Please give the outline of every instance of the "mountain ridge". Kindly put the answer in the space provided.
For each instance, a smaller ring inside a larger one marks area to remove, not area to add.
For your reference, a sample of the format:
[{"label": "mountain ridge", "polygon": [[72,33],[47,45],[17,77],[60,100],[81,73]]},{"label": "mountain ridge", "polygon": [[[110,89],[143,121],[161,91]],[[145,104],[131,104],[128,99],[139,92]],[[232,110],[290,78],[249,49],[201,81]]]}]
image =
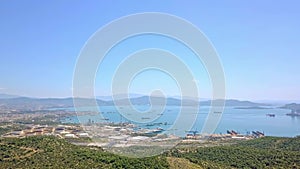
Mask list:
[{"label": "mountain ridge", "polygon": [[[73,101],[74,101],[72,97],[60,98],[42,98],[20,97],[2,98],[1,97],[0,102],[1,106],[5,105],[11,107],[24,108],[29,107],[43,109],[41,108],[68,107],[73,107],[74,105]],[[187,106],[210,106],[212,100],[203,101],[199,101],[187,99],[183,99],[181,100],[176,98],[168,97],[166,98],[154,96],[142,96],[138,97],[130,98],[131,104],[136,105],[146,105],[150,104],[159,105],[164,102],[170,106],[178,106],[182,105]],[[244,101],[233,99],[226,99],[225,102],[225,106],[240,106],[238,107],[245,106],[270,106],[270,104],[252,102],[250,101]],[[89,98],[75,98],[77,105],[75,106],[92,106],[95,99]],[[114,106],[116,101],[112,100],[106,100],[96,99],[97,104],[100,106]],[[128,99],[117,99],[118,105],[125,105],[128,103]]]}]

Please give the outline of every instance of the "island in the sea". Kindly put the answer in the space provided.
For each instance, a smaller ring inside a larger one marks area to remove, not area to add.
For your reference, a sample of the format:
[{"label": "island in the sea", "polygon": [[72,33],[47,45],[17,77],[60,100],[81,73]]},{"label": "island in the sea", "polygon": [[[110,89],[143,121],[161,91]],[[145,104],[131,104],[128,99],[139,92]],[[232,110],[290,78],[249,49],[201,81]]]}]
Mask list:
[{"label": "island in the sea", "polygon": [[234,107],[234,109],[272,109],[274,108],[268,107],[254,106],[250,106],[252,107]]},{"label": "island in the sea", "polygon": [[291,104],[287,104],[279,108],[288,109],[292,110],[291,111],[291,112],[286,114],[286,115],[291,116],[300,116],[300,104],[292,103]]}]

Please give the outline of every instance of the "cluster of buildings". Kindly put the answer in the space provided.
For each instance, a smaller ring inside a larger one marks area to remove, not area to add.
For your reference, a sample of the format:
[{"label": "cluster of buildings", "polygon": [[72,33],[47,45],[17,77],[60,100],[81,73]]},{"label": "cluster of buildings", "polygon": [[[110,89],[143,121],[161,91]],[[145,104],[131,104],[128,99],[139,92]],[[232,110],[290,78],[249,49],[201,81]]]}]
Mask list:
[{"label": "cluster of buildings", "polygon": [[140,146],[148,145],[163,146],[167,146],[174,145],[174,143],[185,142],[195,142],[208,139],[209,140],[220,140],[239,139],[239,140],[256,138],[257,137],[263,137],[265,134],[258,131],[253,131],[252,135],[248,134],[246,135],[242,135],[237,132],[233,130],[228,130],[226,134],[200,134],[196,131],[190,131],[186,134],[185,138],[181,138],[177,136],[169,134],[164,134],[163,129],[159,128],[150,129],[146,129],[140,128],[138,130],[134,124],[127,123],[123,123],[118,125],[110,125],[106,124],[100,125],[89,125],[85,126],[65,125],[58,125],[54,126],[44,125],[29,125],[22,130],[16,130],[2,135],[2,137],[11,137],[20,138],[30,136],[47,135],[51,135],[56,136],[60,138],[93,138],[94,143],[81,143],[90,146],[99,146],[103,148],[119,147]]},{"label": "cluster of buildings", "polygon": [[17,138],[29,136],[49,135],[53,135],[62,138],[78,138],[89,137],[89,134],[83,131],[80,127],[76,126],[60,125],[56,126],[40,125],[31,125],[33,126],[28,126],[24,128],[26,129],[12,131],[1,136],[4,137],[15,137]]},{"label": "cluster of buildings", "polygon": [[52,135],[61,138],[93,138],[94,143],[84,143],[89,146],[100,146],[104,148],[113,147],[125,147],[149,144],[156,145],[163,145],[164,143],[168,143],[180,140],[178,136],[162,134],[162,129],[158,128],[152,129],[136,129],[135,125],[129,123],[127,124],[124,123],[119,125],[89,125],[82,127],[70,125],[59,125],[55,126],[43,125],[29,125],[21,130],[15,130],[2,135],[2,137],[19,138],[31,136]]},{"label": "cluster of buildings", "polygon": [[85,126],[85,130],[93,136],[94,143],[87,144],[90,146],[99,146],[103,148],[118,147],[141,146],[148,145],[152,145],[163,146],[163,144],[172,142],[180,140],[180,137],[172,135],[167,135],[160,132],[164,131],[160,128],[148,129],[142,129],[144,128],[137,129],[135,125],[128,123],[129,124],[123,123],[123,124],[111,126],[112,125],[97,125]]},{"label": "cluster of buildings", "polygon": [[291,112],[286,114],[286,115],[291,116],[300,116],[300,109],[292,109]]}]

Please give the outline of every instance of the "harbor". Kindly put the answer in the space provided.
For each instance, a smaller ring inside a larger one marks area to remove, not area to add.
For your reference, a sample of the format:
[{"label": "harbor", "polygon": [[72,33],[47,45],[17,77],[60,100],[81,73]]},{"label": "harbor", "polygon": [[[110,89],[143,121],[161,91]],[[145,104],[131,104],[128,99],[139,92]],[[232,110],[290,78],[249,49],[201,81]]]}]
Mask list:
[{"label": "harbor", "polygon": [[142,128],[136,129],[136,125],[129,123],[121,123],[112,125],[106,124],[88,125],[84,126],[72,125],[59,125],[55,126],[47,125],[28,125],[22,130],[17,130],[6,133],[2,135],[2,137],[9,138],[21,138],[33,136],[53,136],[66,139],[72,139],[73,141],[77,139],[83,139],[81,138],[91,139],[92,141],[85,144],[85,145],[90,146],[99,146],[103,148],[119,147],[142,146],[168,146],[182,142],[185,143],[190,143],[201,142],[205,140],[242,140],[254,139],[255,138],[264,137],[264,133],[259,131],[252,131],[252,134],[249,133],[245,134],[241,134],[234,130],[227,130],[227,134],[204,134],[194,130],[186,131],[186,135],[183,137],[179,137],[175,135],[171,134],[165,134],[164,129],[160,128],[148,129]]},{"label": "harbor", "polygon": [[[292,112],[288,109],[273,108],[271,109],[236,109],[233,107],[226,107],[222,113],[222,118],[220,122],[214,132],[214,134],[219,134],[221,133],[226,134],[228,129],[232,129],[237,131],[241,133],[247,134],[247,132],[258,131],[264,131],[266,136],[290,137],[294,137],[300,134],[300,116],[291,115],[286,115]],[[118,112],[114,107],[104,106],[100,108],[102,110],[100,119],[97,115],[88,115],[70,116],[64,119],[62,119],[62,123],[66,123],[83,124],[88,123],[91,118],[95,123],[100,122],[115,123],[115,124],[127,122],[128,123],[133,123],[141,128],[148,129],[163,128],[166,132],[173,125],[175,121],[179,114],[179,107],[173,106],[166,106],[165,111],[156,119],[147,123],[138,123],[130,120],[131,116],[133,116],[133,112],[129,112],[121,118]],[[201,129],[207,117],[210,107],[208,106],[204,106],[199,108],[200,109],[194,122],[194,124],[190,129],[193,130]],[[186,134],[184,130],[188,130],[188,128],[181,131],[180,136],[178,131],[174,131],[175,135],[182,137]],[[182,117],[190,116],[189,112],[188,110],[185,114],[181,114]],[[146,109],[144,105],[139,105],[140,109]],[[101,118],[106,118],[107,120],[102,120]],[[123,111],[127,108],[124,106]],[[191,107],[191,112],[194,111]]]}]

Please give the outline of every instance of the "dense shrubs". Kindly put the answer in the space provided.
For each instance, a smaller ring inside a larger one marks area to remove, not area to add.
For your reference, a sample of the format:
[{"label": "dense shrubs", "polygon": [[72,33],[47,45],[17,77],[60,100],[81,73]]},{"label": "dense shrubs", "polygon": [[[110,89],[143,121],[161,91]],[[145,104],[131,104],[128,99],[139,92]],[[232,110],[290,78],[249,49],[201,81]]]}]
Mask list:
[{"label": "dense shrubs", "polygon": [[[197,165],[201,168],[289,168],[300,168],[300,137],[294,138],[284,138],[268,137],[247,141],[242,141],[239,143],[225,146],[203,147],[195,147],[191,148],[185,147],[184,151],[179,148],[173,148],[170,152],[160,156],[144,158],[131,158],[115,155],[104,151],[100,148],[95,150],[88,147],[78,146],[71,144],[66,140],[53,137],[44,137],[31,137],[19,139],[0,139],[0,168],[106,168],[123,168],[130,169],[155,168],[157,169],[170,167],[169,163],[173,157],[183,158],[191,162],[189,165],[198,168]],[[180,165],[184,165],[186,161],[182,160]]]},{"label": "dense shrubs", "polygon": [[[168,168],[168,164],[164,157],[155,157],[140,159],[122,157],[109,153],[102,151],[101,149],[97,150],[93,150],[87,147],[77,146],[73,145],[62,139],[58,139],[54,137],[27,137],[29,138],[17,139],[2,139],[0,143],[0,147],[2,151],[0,158],[2,161],[0,164],[0,168],[69,168],[136,168]],[[27,147],[33,150],[31,153],[27,151],[28,156],[25,154],[21,155],[24,151],[24,147]],[[6,157],[14,151],[15,155]],[[12,148],[8,146],[14,143],[15,144]]]},{"label": "dense shrubs", "polygon": [[199,148],[195,151],[186,153],[180,153],[180,150],[174,149],[171,154],[173,156],[189,159],[190,161],[202,166],[203,161],[209,164],[217,164],[224,167],[243,168],[300,168],[300,153],[299,149],[300,145],[300,138],[286,138],[267,137],[263,138],[247,141],[242,142],[238,144],[227,146],[205,147]]}]

